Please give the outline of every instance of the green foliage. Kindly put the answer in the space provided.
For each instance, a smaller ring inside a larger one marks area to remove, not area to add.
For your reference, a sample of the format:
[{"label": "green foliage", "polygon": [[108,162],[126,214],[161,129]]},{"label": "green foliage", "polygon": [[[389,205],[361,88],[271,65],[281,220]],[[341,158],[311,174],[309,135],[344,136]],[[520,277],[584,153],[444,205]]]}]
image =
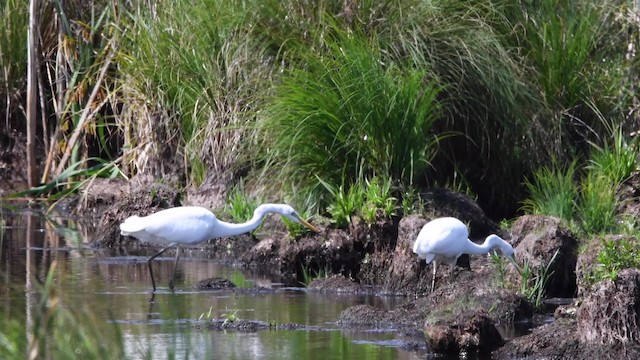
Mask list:
[{"label": "green foliage", "polygon": [[[23,77],[26,72],[27,60],[27,53],[26,49],[27,39],[28,17],[28,7],[24,5],[24,1],[12,0],[6,0],[0,7],[0,96],[3,100],[4,105],[12,106],[4,101],[13,101],[17,91],[21,90]],[[4,110],[8,112],[9,108]],[[0,109],[4,109],[3,105]]]},{"label": "green foliage", "polygon": [[331,217],[331,221],[338,227],[346,227],[351,221],[351,215],[360,215],[367,224],[373,224],[378,217],[391,217],[394,213],[397,207],[397,199],[392,196],[391,179],[384,180],[378,177],[375,177],[370,180],[360,180],[350,186],[346,191],[343,185],[336,187],[326,182],[320,181],[331,195],[332,199],[326,210]]},{"label": "green foliage", "polygon": [[[281,217],[281,219],[285,224],[287,228],[289,236],[294,239],[298,238],[305,234],[309,233],[311,230],[301,224],[292,221],[285,217]],[[309,217],[307,211],[303,210],[298,210],[299,215],[307,220]]]},{"label": "green foliage", "polygon": [[303,280],[302,281],[303,285],[307,286],[317,279],[330,277],[331,271],[328,265],[321,269],[314,270],[311,266],[307,264],[308,265],[302,265],[301,269],[302,271]]},{"label": "green foliage", "polygon": [[265,111],[261,113],[262,151],[266,155],[265,164],[286,184],[297,183],[303,193],[314,193],[316,198],[324,199],[327,189],[318,178],[336,188],[340,184],[348,188],[362,177],[381,176],[409,184],[428,167],[439,137],[430,132],[440,113],[440,105],[436,98],[441,90],[427,68],[420,69],[400,68],[391,63],[384,64],[383,54],[374,41],[365,38],[359,33],[349,34],[339,29],[331,28],[325,39],[326,53],[308,53],[304,58],[304,62],[287,72],[269,95]]},{"label": "green foliage", "polygon": [[239,309],[236,309],[229,313],[222,314],[222,316],[224,319],[222,326],[224,326],[228,324],[228,323],[232,323],[238,320],[237,314],[238,310]]},{"label": "green foliage", "polygon": [[547,264],[542,263],[537,267],[532,267],[529,261],[526,258],[522,266],[516,265],[521,276],[519,293],[533,303],[536,308],[540,308],[545,295],[545,287],[549,278],[554,273],[550,271],[551,266],[555,260],[559,252],[557,250]]},{"label": "green foliage", "polygon": [[425,206],[424,202],[419,193],[416,189],[412,187],[408,187],[403,191],[401,199],[402,214],[405,216],[413,214],[419,214],[424,210]]},{"label": "green foliage", "polygon": [[[148,125],[136,119],[150,111],[159,113],[154,128],[172,142],[163,145],[172,147],[184,152],[189,180],[196,186],[202,182],[208,169],[219,170],[241,165],[249,155],[242,148],[242,140],[249,131],[258,90],[268,83],[271,69],[261,56],[263,49],[259,40],[249,35],[252,27],[244,22],[250,10],[244,2],[212,0],[194,2],[186,0],[162,1],[151,9],[141,3],[133,13],[122,45],[129,56],[122,64],[123,86],[127,96],[154,105],[151,109],[132,105],[120,120],[122,127],[144,128]],[[136,146],[145,142],[152,133],[145,129],[143,138],[131,138],[133,156],[145,156]]]},{"label": "green foliage", "polygon": [[[375,177],[370,180],[365,181],[365,202],[364,207],[360,210],[366,223],[373,223],[378,216],[378,212],[381,212],[382,216],[388,218],[392,216],[397,207],[397,199],[392,196],[391,180],[389,178],[383,179]],[[365,211],[369,212],[365,215]]]},{"label": "green foliage", "polygon": [[585,92],[590,91],[589,80],[591,59],[597,49],[598,41],[598,32],[600,25],[600,15],[595,6],[588,4],[584,2],[577,6],[571,0],[543,0],[538,3],[527,7],[525,11],[528,18],[523,23],[526,37],[524,40],[530,49],[528,56],[538,73],[540,83],[548,102],[563,109],[570,109],[585,101],[590,94]]},{"label": "green foliage", "polygon": [[226,204],[223,213],[235,222],[243,222],[248,221],[252,217],[255,210],[261,203],[261,199],[253,199],[249,197],[245,190],[244,183],[245,182],[241,181],[231,188],[227,194]]},{"label": "green foliage", "polygon": [[621,239],[617,240],[602,240],[603,249],[598,253],[597,260],[598,264],[590,275],[590,280],[594,283],[605,279],[616,280],[619,271],[628,268],[640,268],[640,242],[636,239]]},{"label": "green foliage", "polygon": [[605,138],[603,147],[593,143],[589,163],[587,170],[604,177],[617,186],[639,168],[637,161],[638,154],[637,141],[631,144],[627,143],[621,127],[613,131],[613,143],[609,145]]},{"label": "green foliage", "polygon": [[589,172],[581,182],[580,193],[577,207],[577,211],[582,229],[587,233],[591,234],[594,233],[599,234],[613,229],[616,225],[615,216],[615,189],[617,185],[613,183],[607,178],[593,172]]},{"label": "green foliage", "polygon": [[523,202],[525,212],[557,216],[569,221],[577,220],[581,230],[589,234],[598,234],[613,230],[617,228],[615,209],[616,200],[615,193],[617,186],[637,169],[637,156],[635,144],[631,145],[627,143],[621,129],[612,132],[613,140],[610,146],[606,140],[604,146],[598,146],[593,142],[590,157],[583,176],[578,180],[576,174],[576,159],[566,167],[559,166],[555,160],[550,167],[543,167],[535,172],[533,181],[526,181],[525,185],[529,192],[529,198]]},{"label": "green foliage", "polygon": [[387,40],[392,53],[411,66],[429,67],[443,86],[443,126],[452,136],[441,142],[439,152],[433,160],[433,170],[428,174],[441,183],[446,183],[454,170],[458,172],[470,189],[492,189],[479,195],[495,207],[513,203],[518,194],[522,173],[528,173],[532,165],[549,151],[549,146],[535,146],[539,140],[548,141],[548,134],[542,134],[535,124],[548,110],[543,98],[532,82],[531,69],[517,54],[519,50],[507,47],[506,34],[517,33],[519,26],[503,14],[509,2],[428,1],[415,4],[406,21],[399,24],[393,38]]},{"label": "green foliage", "polygon": [[347,226],[351,221],[351,216],[356,214],[359,210],[364,208],[365,200],[365,192],[360,183],[356,183],[347,190],[345,190],[344,186],[335,187],[326,182],[322,182],[334,199],[327,207],[327,211],[331,217],[331,220],[337,227],[342,228]]},{"label": "green foliage", "polygon": [[535,171],[532,181],[525,181],[525,185],[529,193],[529,198],[523,202],[523,210],[528,213],[556,216],[566,220],[572,220],[574,212],[574,203],[578,193],[578,188],[574,182],[576,167],[576,161],[573,161],[564,167],[559,165],[555,160],[550,167],[545,166]]},{"label": "green foliage", "polygon": [[507,259],[494,251],[489,253],[489,258],[490,256],[492,266],[494,270],[495,281],[497,286],[505,288],[507,283]]},{"label": "green foliage", "polygon": [[[45,184],[9,195],[7,198],[22,197],[28,196],[36,198],[46,196],[48,200],[59,201],[69,195],[75,194],[78,190],[89,184],[98,177],[103,178],[114,178],[121,175],[120,169],[112,162],[106,161],[99,158],[89,158],[84,160],[79,160],[71,164],[60,174]],[[96,164],[90,167],[85,167],[88,162],[95,162]]]}]

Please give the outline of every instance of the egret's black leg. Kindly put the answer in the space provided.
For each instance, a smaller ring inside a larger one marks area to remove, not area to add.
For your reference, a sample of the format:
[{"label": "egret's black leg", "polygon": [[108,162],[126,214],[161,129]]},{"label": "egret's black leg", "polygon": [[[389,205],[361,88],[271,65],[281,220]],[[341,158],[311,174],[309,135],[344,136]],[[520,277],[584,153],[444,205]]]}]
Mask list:
[{"label": "egret's black leg", "polygon": [[433,271],[432,281],[431,292],[433,292],[435,287],[436,272],[437,268],[437,261],[434,259],[432,263]]},{"label": "egret's black leg", "polygon": [[152,266],[152,261],[157,257],[163,253],[170,248],[174,246],[175,245],[169,245],[161,250],[157,253],[152,256],[148,259],[148,267],[153,287],[153,292],[157,291],[156,290],[156,286],[153,273]]},{"label": "egret's black leg", "polygon": [[176,256],[174,262],[173,270],[171,278],[169,283],[169,287],[173,292],[174,286],[174,279],[176,271],[177,266],[181,252],[181,248],[178,246],[177,245],[176,252]]}]

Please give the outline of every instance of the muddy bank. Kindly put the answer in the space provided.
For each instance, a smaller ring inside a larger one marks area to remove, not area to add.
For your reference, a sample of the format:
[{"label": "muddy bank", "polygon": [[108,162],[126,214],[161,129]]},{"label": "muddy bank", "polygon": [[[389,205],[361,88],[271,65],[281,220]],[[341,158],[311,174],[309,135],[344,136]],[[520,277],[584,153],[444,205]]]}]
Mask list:
[{"label": "muddy bank", "polygon": [[[628,324],[624,321],[609,326],[610,337],[594,339],[584,338],[589,331],[601,331],[607,323],[600,320],[610,315],[604,310],[596,310],[597,300],[589,301],[600,288],[582,285],[581,271],[575,271],[592,265],[595,260],[591,253],[578,251],[579,240],[559,219],[543,216],[524,216],[517,219],[509,229],[501,229],[483,214],[478,205],[463,195],[445,189],[422,194],[426,202],[425,215],[412,215],[400,218],[380,218],[370,225],[355,216],[347,228],[337,229],[326,219],[316,218],[311,221],[321,230],[320,234],[307,233],[295,239],[290,236],[277,216],[267,218],[263,227],[253,233],[231,238],[216,239],[197,247],[214,257],[231,260],[244,267],[267,267],[276,271],[284,283],[299,284],[310,274],[326,274],[326,278],[318,279],[309,284],[308,291],[405,296],[407,301],[402,305],[387,311],[363,304],[346,309],[335,321],[343,328],[396,329],[416,348],[426,348],[439,353],[493,354],[494,358],[585,358],[600,345],[602,356],[616,354],[618,358],[635,353],[635,346],[616,340]],[[454,215],[470,225],[472,240],[482,241],[488,233],[498,233],[515,247],[517,262],[527,261],[532,267],[544,266],[555,256],[558,260],[551,264],[551,276],[544,289],[547,295],[566,297],[580,296],[575,303],[592,305],[572,308],[560,307],[553,322],[535,328],[531,334],[512,338],[500,330],[512,323],[532,325],[536,312],[544,311],[519,294],[519,275],[511,264],[499,265],[486,256],[464,256],[459,259],[458,266],[452,273],[446,266],[440,266],[436,276],[436,289],[431,293],[432,268],[414,254],[411,247],[422,226],[432,218]],[[122,196],[105,199],[99,193],[85,201],[101,214],[99,236],[92,242],[94,246],[128,249],[141,245],[134,240],[118,235],[117,224],[132,214],[144,215],[163,208],[190,203],[169,187],[153,184],[123,192]],[[633,320],[638,313],[636,308],[624,310],[621,305],[633,303],[634,292],[629,292],[617,301],[618,312]],[[202,283],[202,289],[225,288],[229,284],[217,280]],[[634,277],[627,277],[627,285],[617,284],[619,288],[634,289]],[[261,324],[240,324],[240,329],[263,329]],[[588,316],[578,317],[585,313],[591,314],[591,322],[585,321]],[[215,329],[223,328],[221,323],[210,325]],[[638,336],[633,333],[627,338],[634,339]]]}]

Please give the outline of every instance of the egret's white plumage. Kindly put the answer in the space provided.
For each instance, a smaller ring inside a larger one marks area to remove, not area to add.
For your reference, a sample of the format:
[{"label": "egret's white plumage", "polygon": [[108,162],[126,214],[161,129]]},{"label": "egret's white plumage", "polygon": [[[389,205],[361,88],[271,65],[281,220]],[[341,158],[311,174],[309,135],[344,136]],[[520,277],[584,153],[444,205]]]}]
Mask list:
[{"label": "egret's white plumage", "polygon": [[413,246],[413,252],[426,261],[427,264],[433,262],[432,292],[435,285],[435,279],[437,263],[440,262],[449,264],[453,269],[459,257],[463,254],[485,254],[492,250],[497,248],[501,250],[503,254],[512,259],[514,255],[514,250],[512,246],[495,234],[489,235],[485,240],[483,244],[477,244],[469,240],[467,227],[464,223],[457,219],[452,217],[445,217],[441,218],[437,218],[427,223],[421,230]]},{"label": "egret's white plumage", "polygon": [[130,217],[120,224],[121,234],[135,237],[141,241],[165,245],[163,249],[149,258],[148,265],[154,292],[156,288],[151,262],[158,256],[171,247],[177,246],[177,251],[174,268],[169,287],[173,290],[173,280],[175,273],[175,267],[179,258],[182,245],[194,245],[211,239],[242,234],[256,229],[262,222],[265,215],[269,213],[277,213],[316,232],[319,232],[317,228],[301,217],[291,206],[284,204],[262,204],[255,210],[252,218],[248,222],[237,224],[220,221],[211,211],[203,207],[191,206],[178,207],[166,209],[150,215],[141,217],[136,215]]}]

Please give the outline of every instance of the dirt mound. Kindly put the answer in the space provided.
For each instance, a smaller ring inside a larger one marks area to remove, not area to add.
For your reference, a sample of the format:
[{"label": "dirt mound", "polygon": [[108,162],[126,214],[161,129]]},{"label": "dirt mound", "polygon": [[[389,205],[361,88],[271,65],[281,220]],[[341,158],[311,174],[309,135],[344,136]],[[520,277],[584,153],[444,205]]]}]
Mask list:
[{"label": "dirt mound", "polygon": [[438,320],[432,323],[428,318],[424,325],[424,330],[427,343],[430,349],[434,352],[448,354],[472,353],[485,354],[503,345],[504,341],[496,327],[494,320],[483,310],[470,313],[459,314],[453,321]]},{"label": "dirt mound", "polygon": [[591,293],[586,295],[577,313],[578,334],[581,342],[600,345],[609,344],[619,344],[624,345],[631,344],[640,345],[640,269],[625,269],[620,272],[616,280],[604,280],[595,285]]},{"label": "dirt mound", "polygon": [[414,303],[409,303],[389,311],[375,308],[369,305],[358,305],[350,307],[342,311],[338,317],[337,324],[344,328],[376,328],[380,329],[413,328],[419,328],[424,321],[426,314],[416,307]]},{"label": "dirt mound", "polygon": [[527,215],[518,218],[511,228],[512,236],[512,243],[516,244],[515,248],[516,258],[520,261],[527,261],[531,267],[536,268],[547,266],[557,251],[557,256],[549,268],[550,276],[545,287],[545,294],[549,297],[573,297],[576,292],[576,276],[575,272],[578,252],[578,242],[576,236],[563,226],[560,219],[546,216]]}]

